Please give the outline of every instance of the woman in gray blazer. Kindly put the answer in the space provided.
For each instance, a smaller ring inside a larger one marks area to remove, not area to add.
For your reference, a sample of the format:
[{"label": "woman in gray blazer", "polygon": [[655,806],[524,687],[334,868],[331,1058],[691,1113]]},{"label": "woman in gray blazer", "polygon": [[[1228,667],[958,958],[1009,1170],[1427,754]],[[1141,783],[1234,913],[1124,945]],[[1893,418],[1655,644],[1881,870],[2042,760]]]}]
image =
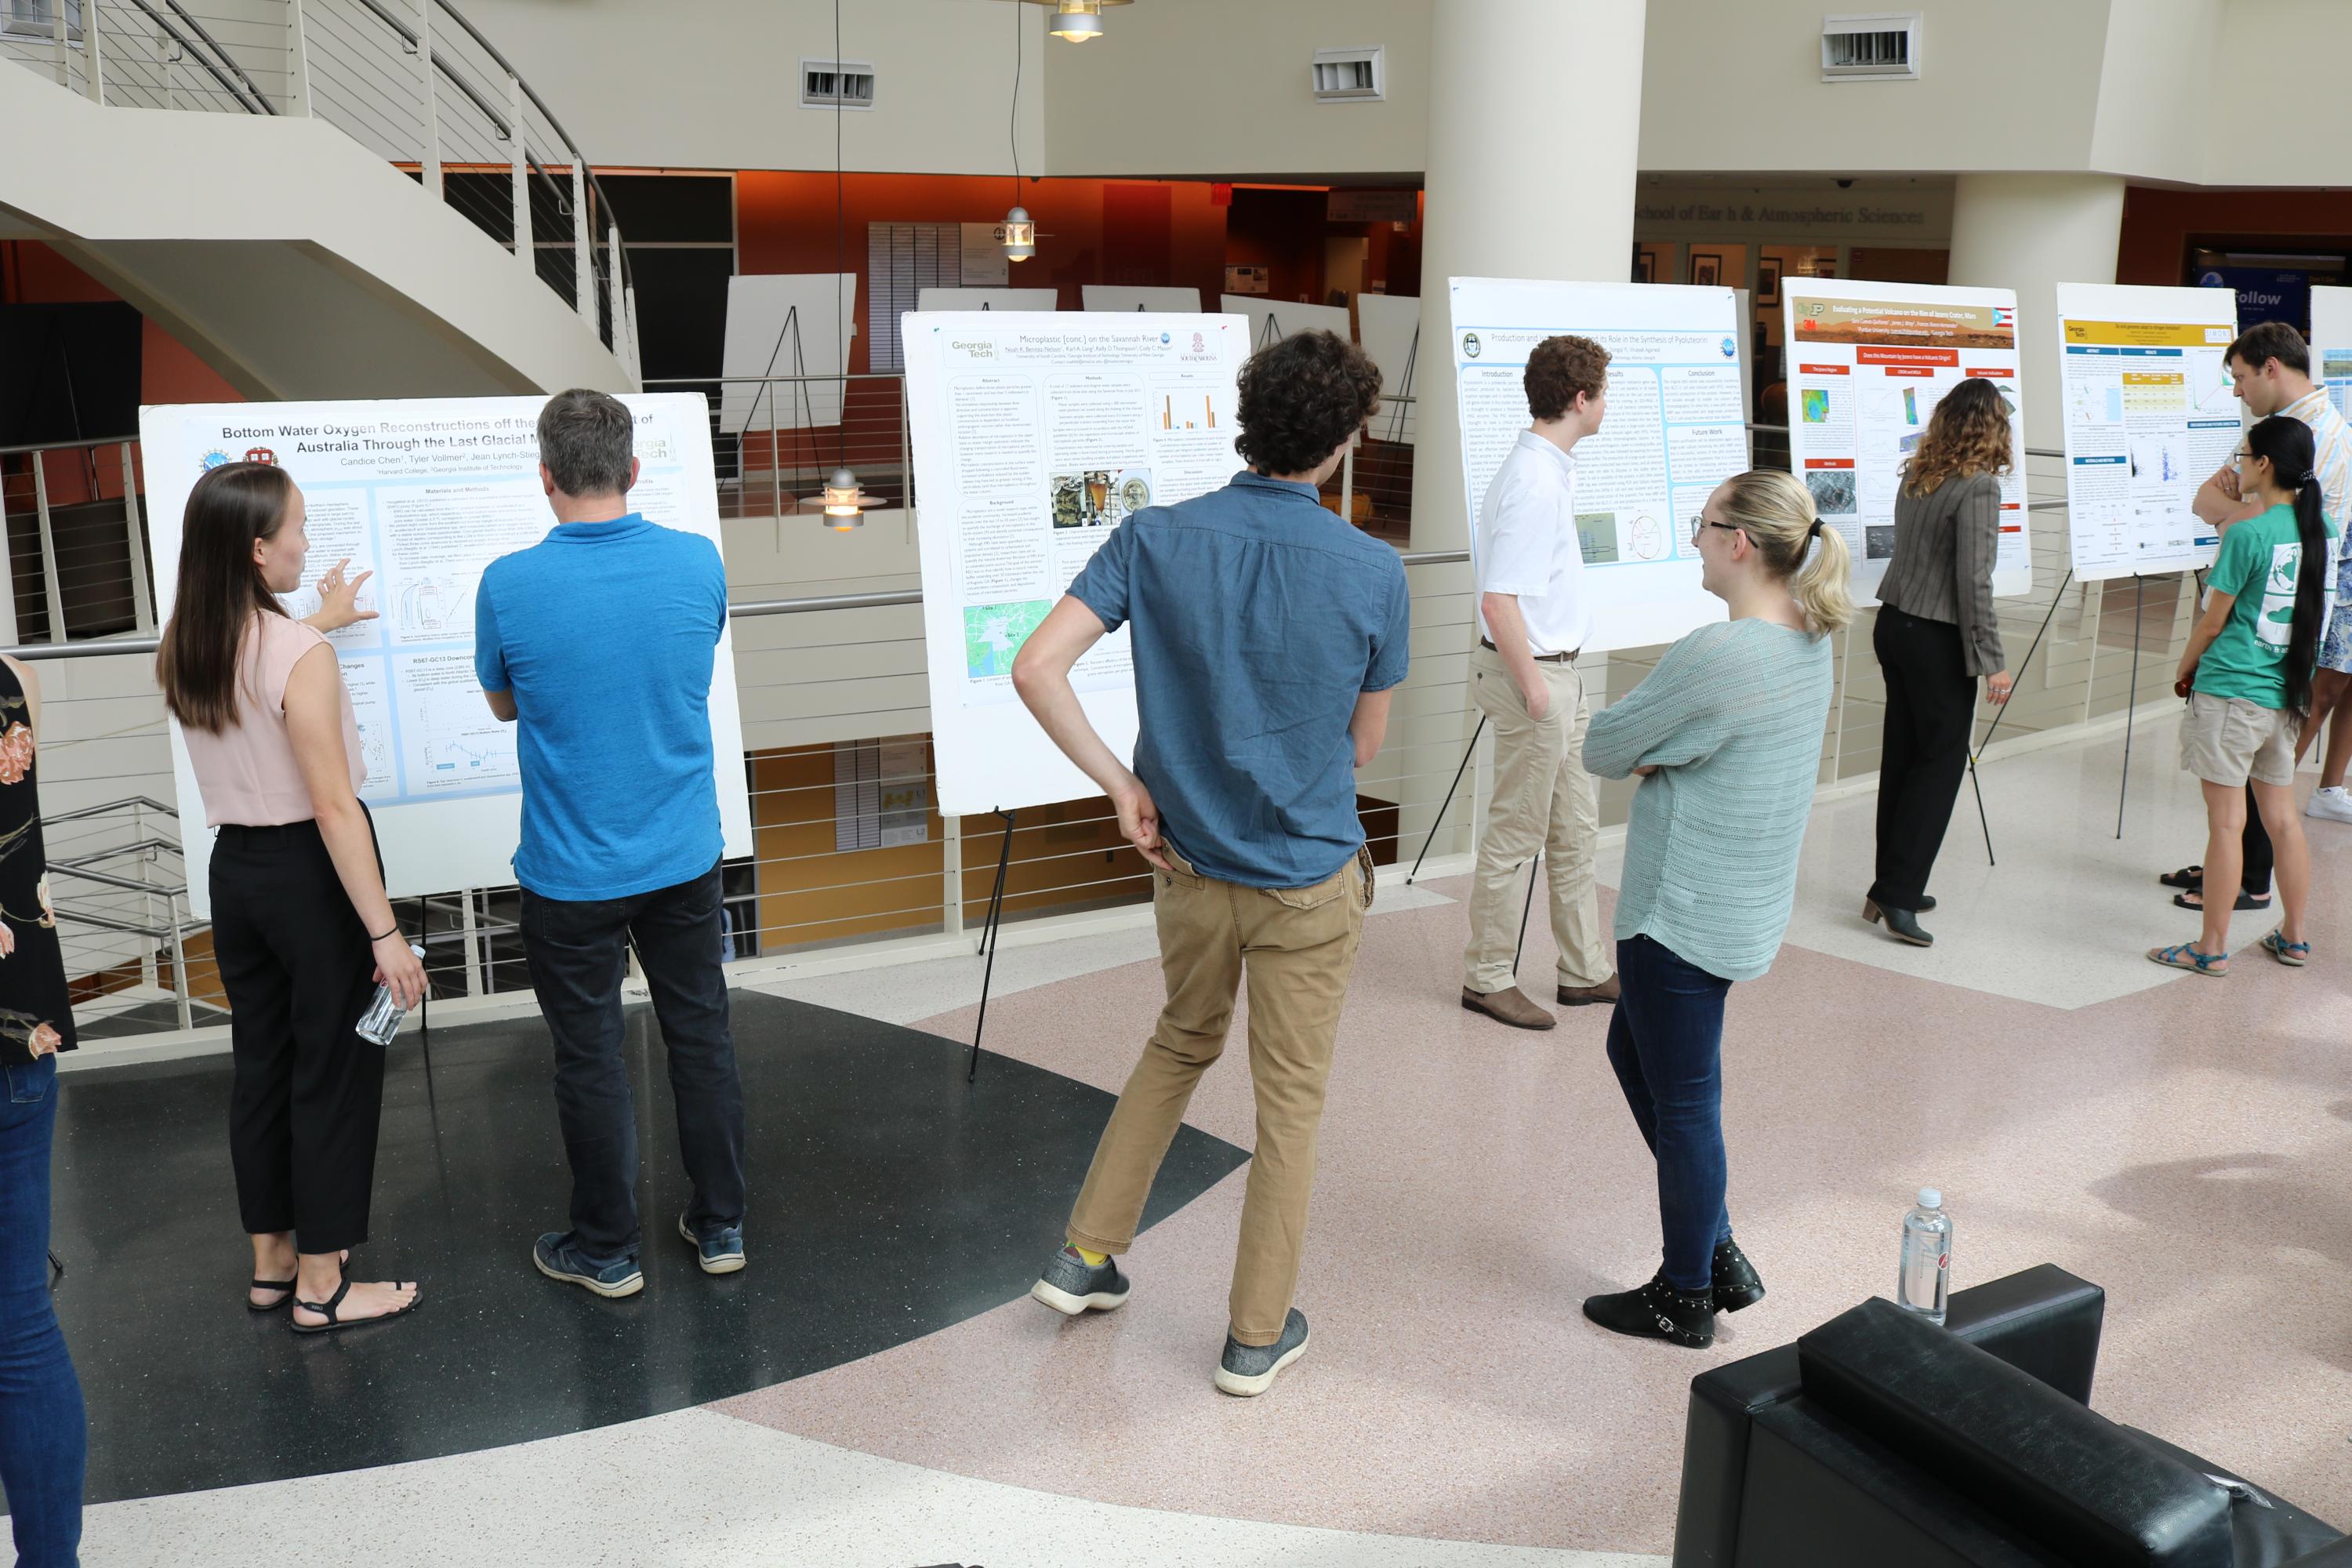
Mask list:
[{"label": "woman in gray blazer", "polygon": [[1905,472],[1895,511],[1895,546],[1881,586],[1873,643],[1885,679],[1885,710],[1877,816],[1875,879],[1864,903],[1864,915],[1903,942],[1928,947],[1935,939],[1918,924],[1917,914],[1936,907],[1925,886],[1946,832],[1969,757],[1976,678],[1984,678],[1988,702],[2005,703],[2011,687],[1992,598],[1992,575],[2000,529],[2000,476],[2012,468],[2011,406],[1990,381],[1974,377],[1961,381],[1937,405]]}]

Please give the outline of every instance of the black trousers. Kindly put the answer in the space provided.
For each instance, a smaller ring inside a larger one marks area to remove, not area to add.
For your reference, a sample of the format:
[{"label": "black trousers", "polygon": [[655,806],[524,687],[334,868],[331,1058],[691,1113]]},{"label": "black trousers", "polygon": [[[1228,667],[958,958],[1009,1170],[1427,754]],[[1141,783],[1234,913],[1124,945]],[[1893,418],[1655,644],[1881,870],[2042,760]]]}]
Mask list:
[{"label": "black trousers", "polygon": [[570,1219],[582,1252],[603,1262],[635,1254],[639,1247],[637,1126],[623,1047],[622,987],[626,945],[635,946],[665,1043],[683,1163],[694,1189],[686,1212],[691,1227],[741,1224],[745,1209],[745,1113],[730,1027],[721,951],[721,874],[716,863],[708,873],[682,884],[625,899],[591,901],[557,900],[521,891],[521,926],[533,987],[553,1040],[555,1097],[573,1185]]},{"label": "black trousers", "polygon": [[1916,911],[1946,833],[1968,762],[1976,683],[1968,672],[1958,626],[1916,616],[1890,605],[1880,606],[1873,641],[1885,677],[1885,710],[1877,811],[1875,879],[1868,896],[1882,907]]},{"label": "black trousers", "polygon": [[321,1255],[357,1246],[367,1238],[386,1052],[354,1032],[376,988],[369,936],[351,905],[315,821],[268,827],[222,826],[209,864],[215,953],[230,1007],[233,1061],[230,1142],[242,1225],[251,1235],[293,1231],[299,1252]]}]

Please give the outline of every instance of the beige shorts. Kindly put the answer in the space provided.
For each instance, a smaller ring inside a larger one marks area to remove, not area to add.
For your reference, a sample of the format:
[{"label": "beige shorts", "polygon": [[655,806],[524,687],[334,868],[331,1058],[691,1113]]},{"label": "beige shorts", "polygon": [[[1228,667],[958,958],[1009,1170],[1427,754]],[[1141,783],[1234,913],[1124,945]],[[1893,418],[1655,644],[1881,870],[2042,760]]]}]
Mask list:
[{"label": "beige shorts", "polygon": [[2295,733],[2289,711],[2266,708],[2249,700],[2192,691],[2181,731],[2181,766],[2205,782],[2226,786],[2241,786],[2250,782],[2285,787],[2294,784]]}]

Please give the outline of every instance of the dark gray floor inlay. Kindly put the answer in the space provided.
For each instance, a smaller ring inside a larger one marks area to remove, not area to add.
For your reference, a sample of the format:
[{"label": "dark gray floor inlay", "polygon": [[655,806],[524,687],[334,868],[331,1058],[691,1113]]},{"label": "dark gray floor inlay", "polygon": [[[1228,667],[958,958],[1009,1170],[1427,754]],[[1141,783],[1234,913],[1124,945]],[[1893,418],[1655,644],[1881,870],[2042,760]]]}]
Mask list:
[{"label": "dark gray floor inlay", "polygon": [[[434,1030],[430,1071],[413,1035],[396,1044],[386,1089],[372,1240],[353,1259],[358,1278],[420,1278],[427,1299],[415,1319],[315,1338],[291,1335],[284,1312],[255,1318],[239,1304],[250,1257],[237,1222],[226,1143],[226,1058],[68,1074],[63,1079],[54,1200],[55,1247],[68,1266],[56,1300],[89,1400],[93,1503],[471,1451],[654,1415],[804,1375],[929,1333],[1022,1295],[1059,1236],[1112,1098],[1056,1074],[991,1055],[968,1089],[961,1043],[829,1009],[737,991],[734,1015],[749,1109],[752,1198],[746,1271],[716,1280],[699,1276],[674,1226],[685,1196],[662,1054],[648,1010],[631,1010],[628,1047],[642,1129],[646,1292],[608,1303],[540,1278],[527,1256],[536,1233],[563,1227],[568,1189],[539,1019]],[[1247,1152],[1187,1126],[1175,1141],[1145,1219],[1155,1224],[1244,1163]]]}]

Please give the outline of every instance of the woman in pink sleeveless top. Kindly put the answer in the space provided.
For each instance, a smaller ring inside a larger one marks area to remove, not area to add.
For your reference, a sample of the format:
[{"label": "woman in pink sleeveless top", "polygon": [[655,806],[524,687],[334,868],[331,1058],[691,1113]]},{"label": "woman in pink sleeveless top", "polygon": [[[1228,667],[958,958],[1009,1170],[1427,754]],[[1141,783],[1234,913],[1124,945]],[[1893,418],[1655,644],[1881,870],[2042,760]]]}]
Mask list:
[{"label": "woman in pink sleeveless top", "polygon": [[[287,617],[276,597],[300,586],[308,545],[302,494],[278,468],[238,462],[205,473],[187,501],[173,613],[163,632],[157,675],[197,776],[208,824],[217,829],[209,871],[215,961],[230,1007],[234,1075],[229,1137],[241,1216],[254,1252],[248,1309],[265,1312],[291,1301],[294,1330],[312,1333],[402,1314],[419,1299],[415,1282],[353,1283],[343,1276],[347,1251],[367,1238],[385,1052],[354,1032],[378,983],[389,984],[404,1006],[422,997],[425,974],[389,905],[371,822],[358,796],[364,775],[352,706],[332,647],[318,627]],[[331,625],[357,618],[340,566],[321,585],[339,611]]]}]

